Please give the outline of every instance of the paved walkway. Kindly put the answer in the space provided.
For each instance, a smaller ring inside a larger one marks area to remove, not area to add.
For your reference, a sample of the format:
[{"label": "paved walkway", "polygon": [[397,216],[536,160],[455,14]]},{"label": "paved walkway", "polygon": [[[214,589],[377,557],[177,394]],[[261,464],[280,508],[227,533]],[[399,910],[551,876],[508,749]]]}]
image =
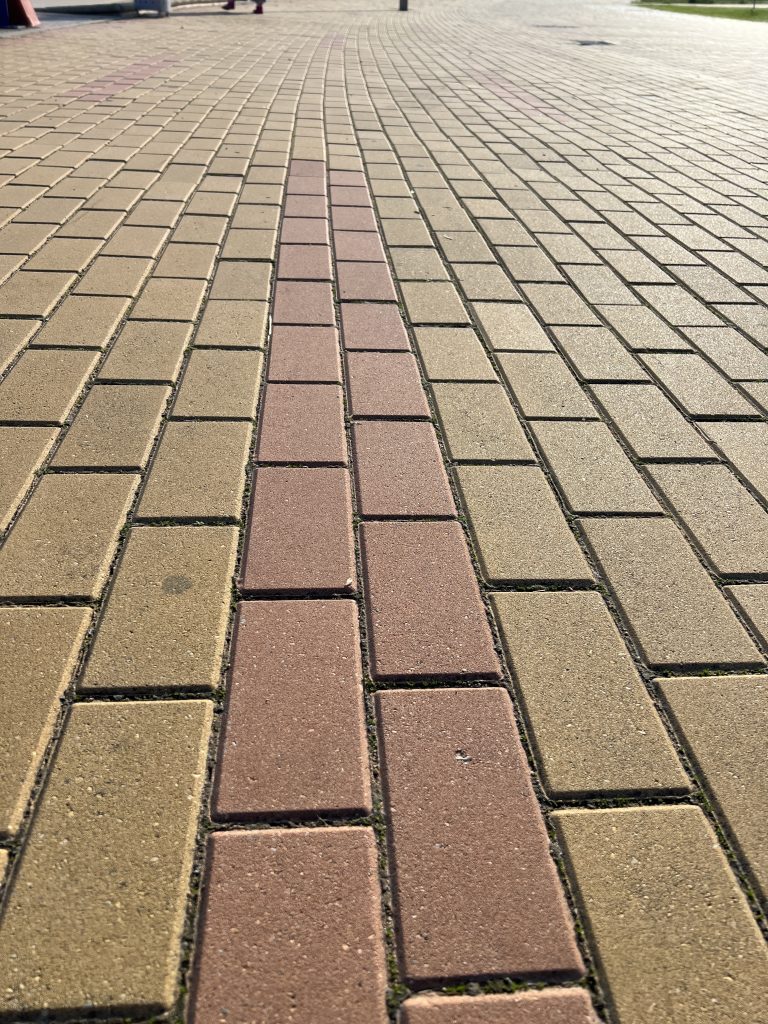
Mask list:
[{"label": "paved walkway", "polygon": [[414,3],[407,17],[378,0],[270,0],[266,18],[207,10],[0,39],[0,528],[0,833],[6,882],[0,934],[0,1016],[190,1020],[200,1024],[666,1024],[766,1024],[768,973],[760,909],[768,891],[768,311],[768,115],[764,58],[768,29],[639,10],[612,2]]}]

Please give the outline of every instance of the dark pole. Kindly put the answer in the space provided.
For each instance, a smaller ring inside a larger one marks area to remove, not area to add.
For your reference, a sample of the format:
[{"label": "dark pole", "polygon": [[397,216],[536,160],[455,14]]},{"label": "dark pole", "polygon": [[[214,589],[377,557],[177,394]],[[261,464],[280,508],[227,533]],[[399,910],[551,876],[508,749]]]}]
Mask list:
[{"label": "dark pole", "polygon": [[399,11],[404,12],[408,12],[408,0],[399,0]]}]

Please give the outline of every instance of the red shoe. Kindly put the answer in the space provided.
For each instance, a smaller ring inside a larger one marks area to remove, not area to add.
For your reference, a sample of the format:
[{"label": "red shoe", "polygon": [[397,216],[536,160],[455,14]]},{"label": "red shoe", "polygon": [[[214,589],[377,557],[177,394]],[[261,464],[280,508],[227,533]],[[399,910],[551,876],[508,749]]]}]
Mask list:
[{"label": "red shoe", "polygon": [[258,14],[263,14],[263,4],[261,3],[257,3],[256,5],[253,13]]}]

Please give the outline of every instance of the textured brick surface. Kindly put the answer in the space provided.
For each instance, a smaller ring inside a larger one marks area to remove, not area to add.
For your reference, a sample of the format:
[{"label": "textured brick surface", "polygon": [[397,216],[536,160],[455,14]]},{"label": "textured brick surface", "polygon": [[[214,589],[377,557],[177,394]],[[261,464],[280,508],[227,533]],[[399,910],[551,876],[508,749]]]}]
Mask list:
[{"label": "textured brick surface", "polygon": [[406,417],[429,417],[429,410],[423,390],[416,361],[413,355],[402,353],[348,352],[346,357],[351,410],[353,416]]},{"label": "textured brick surface", "polygon": [[346,463],[346,441],[344,433],[342,394],[339,387],[332,385],[305,384],[301,385],[269,383],[265,390],[261,426],[256,452],[257,459],[263,462],[298,463]]},{"label": "textured brick surface", "polygon": [[415,422],[387,423],[379,421],[355,423],[353,434],[359,510],[362,515],[376,517],[393,516],[454,515],[455,508],[434,430],[430,424]]},{"label": "textured brick surface", "polygon": [[27,490],[33,482],[35,473],[45,458],[56,438],[57,432],[54,428],[38,427],[0,427],[0,463],[4,469],[0,478],[0,529],[4,529],[10,522]]},{"label": "textured brick surface", "polygon": [[197,984],[193,1000],[192,1020],[197,1024],[217,1024],[222,1018],[273,1024],[291,1019],[327,1024],[356,1024],[360,1021],[385,1024],[386,969],[380,916],[376,850],[371,830],[347,827],[332,829],[277,829],[216,835],[211,839]]},{"label": "textured brick surface", "polygon": [[124,521],[138,482],[136,475],[67,474],[46,476],[38,486],[0,551],[0,595],[7,597],[39,598],[44,597],[96,598],[102,590]]},{"label": "textured brick surface", "polygon": [[651,807],[585,811],[558,811],[553,815],[568,867],[613,1008],[619,1019],[646,1024],[687,1024],[706,1019],[717,1022],[761,1020],[768,974],[768,958],[762,938],[714,835],[700,810],[693,807]]},{"label": "textured brick surface", "polygon": [[505,650],[519,688],[548,793],[561,797],[606,793],[687,791],[689,786],[666,732],[600,595],[593,593],[561,593],[497,593],[491,598]]},{"label": "textured brick surface", "polygon": [[586,521],[584,527],[587,538],[647,661],[654,666],[679,665],[756,665],[763,660],[674,524],[662,519],[637,520],[616,518]]},{"label": "textured brick surface", "polygon": [[[349,601],[310,601],[247,602],[239,604],[233,665],[213,807],[217,817],[233,820],[343,814],[365,814],[371,810],[356,605]],[[297,744],[296,725],[302,718],[307,723]]]},{"label": "textured brick surface", "polygon": [[729,676],[729,677],[662,680],[659,684],[663,699],[721,817],[742,855],[762,897],[768,895],[768,827],[763,810],[768,796],[764,766],[768,731],[768,676]]},{"label": "textured brick surface", "polygon": [[244,559],[242,586],[248,590],[290,592],[320,591],[318,592],[354,591],[356,575],[352,531],[352,507],[349,477],[346,469],[321,467],[278,467],[262,466],[256,472],[250,513],[251,523]]},{"label": "textured brick surface", "polygon": [[448,677],[496,677],[500,670],[461,529],[456,523],[364,523],[361,531],[373,676],[378,679]]},{"label": "textured brick surface", "polygon": [[140,517],[174,518],[228,517],[233,520],[241,517],[246,465],[251,432],[250,425],[243,422],[185,422],[175,421],[168,424],[156,453],[138,508]]},{"label": "textured brick surface", "polygon": [[[540,800],[584,809],[603,796],[669,810],[694,786],[723,847],[731,846],[740,887],[764,894],[760,704],[746,696],[765,679],[768,648],[768,459],[768,209],[761,124],[766,90],[759,29],[602,2],[599,10],[552,0],[546,13],[519,0],[480,0],[465,10],[422,0],[403,18],[382,0],[338,0],[252,17],[246,6],[212,19],[179,9],[166,21],[85,22],[61,34],[50,20],[5,42],[0,83],[0,613],[35,622],[10,652],[0,749],[19,760],[2,777],[19,827],[7,840],[13,891],[70,708],[104,691],[119,709],[137,692],[160,713],[172,697],[226,696],[237,594],[253,609],[320,619],[258,634],[227,757],[248,753],[230,785],[232,819],[274,829],[306,815],[314,833],[359,823],[380,780],[377,751],[366,769],[360,730],[362,673],[370,740],[376,691],[408,686],[431,697],[459,679],[472,695],[489,678],[513,694]],[[343,868],[346,891],[280,927],[287,953],[264,937],[278,933],[232,899],[221,919],[220,963],[208,976],[227,998],[209,1011],[213,1024],[314,1024],[381,1019],[385,985],[363,942],[339,950],[329,914],[357,915],[362,874]],[[456,1019],[498,1010],[480,974],[463,974],[467,996],[401,990],[396,972],[385,1010],[393,1020],[437,1000],[434,1012]],[[152,991],[108,1006],[71,986],[71,1004],[31,1009],[27,1017],[149,1019]],[[194,875],[183,947],[152,961],[187,990],[196,988],[199,875]],[[639,1013],[675,1018],[678,984],[663,965],[634,969],[649,991]],[[581,987],[514,993],[505,980],[498,1011],[513,1020]],[[711,1012],[737,1024],[757,1024],[736,972]],[[89,618],[81,650],[62,655],[53,621],[70,612]],[[124,902],[118,873],[92,900],[94,911]],[[306,924],[324,945],[315,976],[306,971]],[[187,830],[184,849],[203,871],[207,817],[196,840]],[[666,862],[668,879],[685,879],[687,850],[681,841]],[[132,822],[133,791],[121,786],[114,819]],[[519,940],[485,889],[486,918]],[[244,859],[252,879],[271,877],[259,854]],[[600,942],[578,933],[582,951],[600,965]],[[723,675],[731,699],[702,703]],[[450,843],[472,849],[478,837],[453,829]],[[137,931],[156,933],[151,897]],[[674,709],[664,693],[678,681],[687,694]],[[386,956],[403,957],[402,937],[394,933]],[[642,927],[637,912],[620,910],[627,928]],[[217,746],[203,775],[217,778]],[[720,943],[705,917],[707,950]],[[398,879],[383,861],[384,890]],[[120,989],[120,955],[108,974]],[[181,999],[166,1016],[190,1016]],[[633,942],[619,956],[633,970]]]},{"label": "textured brick surface", "polygon": [[455,461],[532,461],[533,453],[509,399],[500,385],[462,384],[434,384],[432,390],[448,450]]},{"label": "textured brick surface", "polygon": [[153,703],[94,703],[73,709],[0,926],[2,1006],[6,1014],[43,1013],[49,1009],[73,1015],[84,1005],[98,1012],[148,1015],[169,1009],[176,995],[181,939],[212,711],[205,701]]},{"label": "textured brick surface", "polygon": [[76,468],[103,467],[140,470],[144,467],[159,426],[161,416],[170,392],[168,388],[159,386],[101,385],[91,390],[77,415],[62,444],[58,449],[52,464],[59,467]]},{"label": "textured brick surface", "polygon": [[237,531],[227,527],[141,527],[131,532],[90,658],[82,686],[88,692],[133,690],[150,691],[156,689],[209,690],[218,685],[228,616],[228,601],[236,551]]},{"label": "textured brick surface", "polygon": [[406,978],[413,980],[501,975],[505,976],[548,975],[578,977],[582,968],[555,868],[549,855],[547,836],[530,783],[526,759],[518,737],[509,696],[501,689],[379,692],[377,702],[390,847],[393,858],[398,928],[403,940],[401,954]]},{"label": "textured brick surface", "polygon": [[79,649],[90,620],[89,610],[76,608],[3,608],[0,612],[0,678],[2,682],[2,717],[15,741],[0,747],[0,835],[13,835],[19,827],[37,770],[56,723],[59,701],[76,668]]},{"label": "textured brick surface", "polygon": [[477,552],[485,579],[492,583],[511,582],[592,581],[592,573],[541,471],[534,466],[462,466],[456,474],[469,518]]},{"label": "textured brick surface", "polygon": [[418,995],[408,999],[403,1005],[401,1013],[402,1024],[594,1024],[597,1020],[587,994],[579,989],[569,989],[482,996],[452,996]]}]

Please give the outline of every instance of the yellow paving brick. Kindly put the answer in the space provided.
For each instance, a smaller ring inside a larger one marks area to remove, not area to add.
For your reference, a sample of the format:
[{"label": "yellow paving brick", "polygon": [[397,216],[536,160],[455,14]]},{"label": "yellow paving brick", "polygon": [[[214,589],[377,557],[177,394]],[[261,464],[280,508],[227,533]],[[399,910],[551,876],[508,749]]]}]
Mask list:
[{"label": "yellow paving brick", "polygon": [[138,477],[126,474],[49,474],[42,478],[0,551],[0,597],[55,597],[96,598],[103,587],[122,527],[138,482]]},{"label": "yellow paving brick", "polygon": [[102,255],[107,256],[137,257],[152,258],[156,256],[168,235],[168,230],[161,227],[139,226],[129,226],[121,226],[102,250]]},{"label": "yellow paving brick", "polygon": [[587,592],[494,593],[492,600],[506,654],[518,683],[547,790],[551,795],[569,798],[577,795],[640,792],[684,792],[691,788],[658,714],[600,595]]},{"label": "yellow paving brick", "polygon": [[264,302],[236,300],[219,300],[211,298],[206,305],[195,340],[195,346],[213,346],[264,347],[267,333],[268,303]]},{"label": "yellow paving brick", "polygon": [[56,723],[61,697],[76,669],[80,647],[91,618],[90,610],[79,608],[47,608],[5,607],[0,610],[0,699],[6,742],[0,745],[0,836],[13,835],[18,828],[34,783],[36,773]]},{"label": "yellow paving brick", "polygon": [[4,319],[0,325],[0,373],[2,373],[8,365],[40,326],[40,321],[25,319]]},{"label": "yellow paving brick", "polygon": [[260,383],[263,357],[261,352],[251,351],[204,350],[200,349],[192,353],[172,411],[173,417],[211,417],[252,419],[255,415]]},{"label": "yellow paving brick", "polygon": [[227,527],[139,527],[132,529],[95,641],[82,686],[85,692],[151,691],[156,689],[211,690],[219,686],[237,544],[238,530]]},{"label": "yellow paving brick", "polygon": [[45,244],[26,265],[26,269],[33,271],[65,271],[80,272],[88,265],[103,243],[97,239],[72,239],[66,238],[58,239],[54,237]]},{"label": "yellow paving brick", "polygon": [[78,1017],[84,1007],[103,1016],[149,1016],[170,1009],[176,993],[181,941],[212,711],[204,700],[160,703],[131,702],[78,704],[72,711],[0,925],[0,1006],[6,1014],[42,1014],[48,1009]]},{"label": "yellow paving brick", "polygon": [[492,348],[496,350],[517,351],[552,351],[554,347],[544,330],[527,307],[520,303],[506,303],[474,303],[472,307],[485,334]]},{"label": "yellow paving brick", "polygon": [[507,395],[499,384],[446,383],[432,385],[439,418],[451,457],[455,460],[499,460],[524,461],[533,460],[534,455]]},{"label": "yellow paving brick", "polygon": [[122,329],[98,375],[103,379],[153,381],[174,383],[179,374],[185,349],[191,336],[192,327],[189,323],[128,321]]},{"label": "yellow paving brick", "polygon": [[70,295],[62,303],[34,340],[33,345],[51,345],[60,346],[73,345],[85,347],[103,348],[108,344],[129,306],[130,302],[128,298],[113,296],[90,296]]},{"label": "yellow paving brick", "polygon": [[218,217],[185,215],[180,220],[174,231],[172,238],[173,243],[207,243],[216,244],[220,243],[228,225],[227,217]]},{"label": "yellow paving brick", "polygon": [[4,529],[8,525],[24,495],[34,479],[34,475],[55,441],[58,430],[48,427],[30,427],[10,426],[0,428],[0,529]]},{"label": "yellow paving brick", "polygon": [[168,424],[154,459],[138,509],[139,517],[177,518],[225,517],[238,520],[242,512],[242,499],[245,482],[245,470],[252,430],[251,424],[244,422],[193,422],[173,421]]},{"label": "yellow paving brick", "polygon": [[152,268],[152,260],[141,258],[99,256],[77,286],[75,292],[82,295],[109,295],[135,297],[138,293],[143,282]]},{"label": "yellow paving brick", "polygon": [[107,239],[122,218],[123,214],[116,211],[83,210],[79,211],[62,226],[57,233],[61,237],[90,238]]},{"label": "yellow paving brick", "polygon": [[403,283],[402,288],[408,315],[412,323],[429,324],[464,324],[469,322],[466,311],[454,286],[448,282],[432,282],[420,281]]},{"label": "yellow paving brick", "polygon": [[687,806],[558,811],[552,816],[564,850],[577,901],[585,917],[591,947],[606,986],[611,1007],[621,1024],[757,1024],[765,1019],[765,995],[768,990],[768,956],[761,934],[712,830],[699,808]]},{"label": "yellow paving brick", "polygon": [[132,313],[135,317],[143,319],[189,321],[195,320],[200,308],[207,284],[204,280],[172,278],[152,278],[146,284]]},{"label": "yellow paving brick", "polygon": [[271,260],[274,254],[277,237],[277,232],[273,229],[246,229],[232,228],[229,232],[221,253],[222,259],[245,260]]},{"label": "yellow paving brick", "polygon": [[156,277],[187,278],[210,278],[218,247],[214,245],[183,244],[171,242],[166,248],[154,272]]},{"label": "yellow paving brick", "polygon": [[591,582],[593,578],[590,568],[541,470],[534,466],[482,466],[459,466],[457,477],[469,518],[484,577],[489,583],[520,582],[580,581]]},{"label": "yellow paving brick", "polygon": [[23,422],[63,423],[99,357],[98,353],[89,351],[31,350],[25,352],[0,385],[0,421]]},{"label": "yellow paving brick", "polygon": [[226,261],[218,265],[209,297],[216,300],[255,300],[268,301],[270,292],[270,282],[272,267],[270,263],[261,263]]},{"label": "yellow paving brick", "polygon": [[52,464],[57,467],[142,469],[146,463],[170,392],[169,387],[150,385],[116,385],[104,384],[93,387],[86,397],[55,456]]},{"label": "yellow paving brick", "polygon": [[496,381],[496,375],[473,329],[461,327],[425,327],[415,329],[417,347],[423,360],[427,378],[431,380],[484,381]]},{"label": "yellow paving brick", "polygon": [[4,284],[0,285],[0,314],[11,316],[47,316],[75,279],[74,275],[67,273],[50,273],[39,271],[26,271],[22,270],[10,277]]},{"label": "yellow paving brick", "polygon": [[768,753],[768,676],[749,675],[660,680],[658,684],[675,726],[689,751],[704,784],[742,855],[762,897],[768,897],[768,818],[764,812],[768,802],[768,775],[765,770]]}]

